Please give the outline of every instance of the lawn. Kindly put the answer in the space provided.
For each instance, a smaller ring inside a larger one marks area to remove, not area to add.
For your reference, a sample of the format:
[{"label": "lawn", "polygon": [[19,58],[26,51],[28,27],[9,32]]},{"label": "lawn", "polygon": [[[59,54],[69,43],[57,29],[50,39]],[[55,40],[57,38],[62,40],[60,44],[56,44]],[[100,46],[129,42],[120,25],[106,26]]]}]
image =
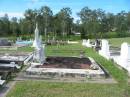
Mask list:
[{"label": "lawn", "polygon": [[98,63],[102,64],[103,67],[108,70],[111,75],[118,83],[116,84],[99,84],[81,83],[63,83],[39,81],[29,80],[31,81],[21,81],[17,82],[15,86],[13,88],[8,94],[7,97],[130,97],[128,95],[130,91],[128,91],[128,86],[127,79],[128,77],[126,72],[116,67],[112,62],[107,60],[100,56],[96,52],[89,48],[84,48],[86,47],[81,46],[81,42],[80,44],[71,45],[55,46],[46,46],[45,50],[47,56],[79,56],[80,52],[81,51],[85,51],[85,55],[88,56],[93,57]]},{"label": "lawn", "polygon": [[111,45],[113,46],[120,47],[123,42],[128,42],[130,45],[130,37],[125,37],[127,38],[114,38],[108,39]]},{"label": "lawn", "polygon": [[124,89],[120,88],[119,88],[117,84],[94,84],[78,83],[63,83],[51,82],[35,81],[24,81],[20,82],[17,82],[17,83],[13,89],[14,90],[11,90],[7,97],[124,97],[126,96],[122,96],[125,94]]}]

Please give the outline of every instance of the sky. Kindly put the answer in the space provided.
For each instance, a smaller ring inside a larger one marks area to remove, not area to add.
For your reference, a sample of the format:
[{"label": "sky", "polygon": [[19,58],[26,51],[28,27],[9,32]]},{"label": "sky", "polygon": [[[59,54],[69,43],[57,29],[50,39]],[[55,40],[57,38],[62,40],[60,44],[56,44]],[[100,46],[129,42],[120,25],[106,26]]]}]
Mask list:
[{"label": "sky", "polygon": [[52,9],[54,14],[55,14],[60,11],[63,7],[70,7],[72,10],[73,15],[72,13],[72,15],[76,21],[78,18],[77,13],[81,11],[80,10],[84,7],[87,6],[91,9],[96,9],[100,8],[106,11],[107,12],[111,12],[116,14],[117,13],[123,10],[127,12],[130,11],[130,0],[0,0],[0,18],[2,15],[3,17],[6,12],[10,18],[13,17],[17,17],[19,18],[25,16],[23,15],[25,11],[26,10],[30,8],[33,9],[38,9],[42,6],[48,6]]}]

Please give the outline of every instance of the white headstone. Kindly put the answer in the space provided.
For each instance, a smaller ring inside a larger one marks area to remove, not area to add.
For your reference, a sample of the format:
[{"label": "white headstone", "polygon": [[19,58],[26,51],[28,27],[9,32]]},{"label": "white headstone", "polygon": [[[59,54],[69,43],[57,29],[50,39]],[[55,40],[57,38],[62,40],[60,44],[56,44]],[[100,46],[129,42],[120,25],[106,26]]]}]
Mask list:
[{"label": "white headstone", "polygon": [[82,44],[84,47],[86,45],[87,41],[86,39],[83,39]]},{"label": "white headstone", "polygon": [[121,46],[120,59],[119,57],[118,64],[127,69],[129,66],[130,68],[130,45],[128,45],[125,41]]},{"label": "white headstone", "polygon": [[130,47],[125,41],[121,46],[121,58],[126,59],[130,59]]},{"label": "white headstone", "polygon": [[39,38],[39,31],[36,23],[35,35],[35,39],[33,45],[35,48],[34,56],[34,60],[38,61],[41,65],[43,65],[45,61],[45,55],[44,51],[45,45],[42,45],[42,37],[40,36]]},{"label": "white headstone", "polygon": [[86,43],[86,47],[92,47],[92,45],[90,43],[90,39],[88,39]]},{"label": "white headstone", "polygon": [[99,50],[99,54],[108,59],[110,58],[110,57],[109,44],[107,40],[103,39],[102,42],[101,50]]},{"label": "white headstone", "polygon": [[38,47],[40,44],[39,37],[40,39],[39,34],[38,25],[36,24],[35,34],[35,38],[33,43],[33,47],[38,48],[40,47]]}]

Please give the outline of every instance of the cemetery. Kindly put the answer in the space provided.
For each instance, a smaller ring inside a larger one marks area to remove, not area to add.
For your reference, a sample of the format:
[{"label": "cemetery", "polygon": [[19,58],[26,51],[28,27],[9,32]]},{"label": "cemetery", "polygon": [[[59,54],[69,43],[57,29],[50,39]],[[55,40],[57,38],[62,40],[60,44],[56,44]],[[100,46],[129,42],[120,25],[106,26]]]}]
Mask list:
[{"label": "cemetery", "polygon": [[129,44],[125,42],[121,44],[121,49],[119,50],[120,49],[117,50],[116,48],[116,51],[111,49],[110,51],[110,47],[109,44],[107,40],[102,40],[102,46],[100,51],[99,49],[99,54],[105,58],[109,60],[112,60],[120,66],[128,71],[129,75],[130,73],[130,68],[129,70],[130,66],[129,67],[130,62],[129,64],[130,60],[129,61],[130,57],[130,55],[129,57],[130,53],[129,55],[130,51],[130,45]]},{"label": "cemetery", "polygon": [[[101,68],[94,60],[93,58],[85,58],[82,52],[79,58],[77,57],[62,57],[58,56],[52,57],[48,57],[46,58],[44,50],[45,46],[44,44],[42,48],[41,38],[39,34],[38,25],[36,24],[35,34],[35,38],[33,43],[33,47],[35,47],[35,49],[33,57],[33,62],[32,62],[30,67],[26,70],[26,72],[25,76],[28,77],[44,78],[64,78],[62,79],[67,78],[84,78],[85,81],[87,77],[88,78],[105,78],[106,74],[105,73]],[[39,62],[40,63],[35,63],[35,62]]]},{"label": "cemetery", "polygon": [[105,1],[99,2],[99,0],[92,1],[90,0],[75,0],[77,1],[69,0],[68,1],[62,0],[28,0],[12,1],[4,0],[0,2],[0,97],[130,97],[130,13],[128,3],[128,1]]},{"label": "cemetery", "polygon": [[[84,39],[81,41],[67,41],[64,45],[57,43],[59,44],[51,45],[46,45],[42,40],[42,38],[39,33],[38,24],[36,24],[33,43],[28,44],[28,41],[24,40],[19,40],[22,42],[26,41],[27,43],[23,44],[20,43],[14,46],[18,45],[18,49],[12,50],[10,52],[10,50],[5,53],[4,52],[8,49],[2,49],[0,55],[0,77],[1,75],[0,85],[4,87],[9,79],[11,79],[12,75],[16,74],[16,75],[21,71],[24,66],[27,67],[23,72],[24,72],[21,79],[31,79],[35,80],[38,79],[42,81],[42,80],[46,80],[48,79],[54,81],[62,81],[66,82],[69,81],[84,82],[88,82],[92,83],[99,82],[99,80],[105,81],[109,80],[111,84],[112,83],[115,83],[115,79],[111,76],[115,76],[116,79],[116,81],[122,81],[124,82],[123,78],[126,76],[123,72],[118,69],[117,68],[118,66],[125,69],[128,73],[129,74],[130,73],[129,58],[129,47],[128,43],[122,43],[121,48],[112,46],[111,47],[108,41],[109,40],[103,39],[94,40],[88,39],[89,40]],[[30,48],[29,52],[24,52],[24,48]],[[121,78],[116,77],[117,72],[119,73]],[[71,50],[69,47],[70,45],[72,48]],[[63,54],[66,56],[61,56],[61,54]],[[75,49],[75,47],[78,47],[78,49]],[[101,56],[105,59],[103,59],[99,56]],[[113,64],[116,64],[116,68]],[[109,67],[110,64],[113,67]],[[20,47],[21,51],[18,50]],[[104,62],[108,62],[106,63],[104,65]],[[54,53],[53,57],[51,54],[53,54]],[[117,71],[116,73],[113,72]],[[48,47],[53,47],[51,48]],[[53,49],[54,46],[54,51]],[[64,47],[62,48],[59,47]],[[90,54],[93,53],[92,55]],[[100,58],[102,59],[101,61]],[[112,71],[110,70],[113,69]]]}]

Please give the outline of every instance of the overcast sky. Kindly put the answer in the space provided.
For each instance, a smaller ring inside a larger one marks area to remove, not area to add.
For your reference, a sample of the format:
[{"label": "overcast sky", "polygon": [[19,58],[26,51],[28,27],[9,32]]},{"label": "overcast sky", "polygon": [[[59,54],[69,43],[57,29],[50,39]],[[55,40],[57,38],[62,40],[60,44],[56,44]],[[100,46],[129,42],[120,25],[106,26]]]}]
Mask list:
[{"label": "overcast sky", "polygon": [[117,13],[123,10],[127,11],[126,12],[130,11],[130,0],[0,0],[0,16],[3,16],[6,12],[9,16],[10,17],[23,17],[23,14],[25,10],[29,8],[34,9],[36,8],[37,9],[41,7],[41,6],[45,6],[45,5],[50,7],[53,11],[54,14],[58,12],[61,8],[65,7],[69,7],[71,8],[73,13],[72,16],[76,19],[78,18],[76,14],[84,7],[87,6],[92,9],[96,9],[100,8],[106,11],[106,12],[110,12]]}]

